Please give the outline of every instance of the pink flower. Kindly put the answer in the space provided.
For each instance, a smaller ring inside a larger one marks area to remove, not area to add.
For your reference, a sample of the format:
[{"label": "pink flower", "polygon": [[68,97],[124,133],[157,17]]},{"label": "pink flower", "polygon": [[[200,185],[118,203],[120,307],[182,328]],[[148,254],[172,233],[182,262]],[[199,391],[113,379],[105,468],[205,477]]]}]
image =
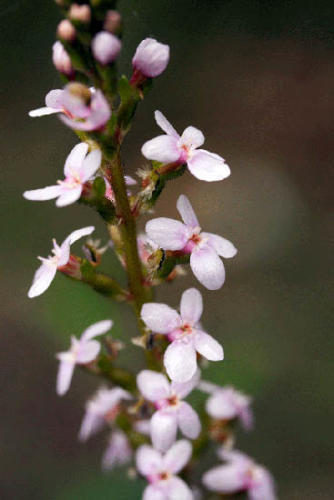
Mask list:
[{"label": "pink flower", "polygon": [[99,342],[92,339],[107,332],[112,326],[113,322],[110,320],[104,320],[92,325],[85,330],[79,340],[73,336],[71,338],[71,346],[69,351],[58,353],[57,357],[60,362],[57,377],[56,390],[58,395],[64,395],[69,389],[75,366],[78,364],[87,364],[94,360],[97,356],[100,350],[101,346]]},{"label": "pink flower", "polygon": [[140,446],[136,454],[136,465],[139,472],[148,480],[149,484],[144,491],[143,500],[193,500],[193,495],[187,484],[176,475],[182,470],[191,458],[192,450],[191,444],[185,440],[178,441],[163,455],[153,448],[146,445]]},{"label": "pink flower", "polygon": [[92,41],[92,51],[94,56],[97,61],[103,65],[111,64],[117,57],[121,49],[122,44],[118,37],[106,31],[101,31],[95,35]]},{"label": "pink flower", "polygon": [[191,126],[186,128],[180,137],[173,127],[160,111],[156,111],[155,116],[156,122],[167,135],[161,135],[145,143],[142,148],[142,153],[147,159],[158,161],[164,163],[171,163],[176,162],[180,164],[186,163],[190,171],[196,178],[210,182],[222,180],[230,175],[230,169],[223,158],[215,154],[202,149],[197,149],[203,144],[205,139],[203,133],[199,130]]},{"label": "pink flower", "polygon": [[227,463],[216,467],[206,472],[203,476],[202,480],[207,489],[224,494],[233,494],[244,491],[247,491],[250,500],[276,500],[276,496],[272,477],[268,470],[262,466],[257,464],[249,457],[240,452],[234,451],[227,452],[223,449],[220,453],[220,457],[228,462]]},{"label": "pink flower", "polygon": [[184,223],[171,219],[162,217],[151,220],[146,225],[146,231],[149,237],[165,250],[180,251],[190,255],[190,266],[195,276],[201,284],[210,290],[215,290],[221,288],[225,280],[225,271],[223,263],[219,257],[230,258],[235,256],[237,251],[233,244],[225,238],[211,233],[202,232],[196,215],[188,199],[185,195],[181,195],[178,199],[177,204],[177,208],[182,218]]},{"label": "pink flower", "polygon": [[142,370],[137,377],[137,385],[139,390],[145,399],[153,403],[157,410],[152,417],[150,423],[150,433],[153,446],[160,451],[164,451],[168,450],[175,440],[178,427],[184,435],[191,439],[197,438],[200,432],[201,426],[199,417],[189,404],[181,400],[189,394],[198,383],[199,375],[196,373],[192,379],[186,383],[169,383],[167,378],[163,374],[149,370]]},{"label": "pink flower", "polygon": [[52,255],[47,258],[38,257],[42,262],[42,264],[35,273],[32,285],[29,290],[28,297],[31,298],[41,295],[49,287],[55,276],[58,269],[66,265],[70,259],[70,245],[82,237],[91,234],[95,229],[92,225],[72,232],[63,242],[59,247],[55,239],[53,239],[53,244]]},{"label": "pink flower", "polygon": [[[89,131],[98,130],[104,128],[111,115],[110,107],[101,90],[89,89],[77,83],[70,83],[63,89],[52,90],[47,94],[45,99],[46,107],[39,108],[29,112],[29,116],[34,117],[58,113],[63,113],[60,117],[63,122],[70,127],[77,130]],[[79,92],[76,91],[79,87]]]},{"label": "pink flower", "polygon": [[101,151],[97,149],[92,151],[87,156],[88,146],[86,143],[80,143],[73,148],[65,163],[64,170],[65,180],[59,181],[57,185],[49,186],[41,189],[26,191],[22,194],[26,199],[42,201],[57,198],[56,205],[62,207],[71,204],[78,200],[81,196],[84,185],[95,174],[99,167],[101,162]]},{"label": "pink flower", "polygon": [[97,392],[92,399],[87,402],[85,415],[83,419],[79,433],[79,441],[86,441],[91,436],[96,433],[104,426],[114,420],[118,413],[119,405],[123,399],[128,400],[132,399],[131,394],[120,387],[116,387],[109,389],[102,387]]},{"label": "pink flower", "polygon": [[168,45],[161,44],[152,38],[145,38],[138,46],[132,61],[133,68],[146,77],[150,77],[151,78],[159,76],[166,68],[168,64],[170,50]]},{"label": "pink flower", "polygon": [[224,355],[222,346],[212,337],[207,333],[203,331],[199,322],[203,309],[202,297],[199,291],[194,288],[190,288],[182,294],[180,306],[180,314],[175,310],[164,304],[158,303],[147,303],[143,305],[141,312],[141,317],[148,328],[154,332],[167,335],[171,343],[166,350],[164,356],[164,364],[168,374],[171,379],[177,382],[185,382],[191,379],[195,374],[197,367],[197,352],[212,362],[222,360]]},{"label": "pink flower", "polygon": [[210,395],[206,402],[206,411],[212,418],[220,420],[233,420],[239,418],[244,428],[249,431],[253,426],[253,413],[250,406],[251,404],[251,398],[229,386],[223,387],[218,386],[209,382],[201,381],[199,384],[198,388],[205,392],[209,393]]},{"label": "pink flower", "polygon": [[132,454],[132,450],[127,437],[123,431],[119,430],[116,430],[112,432],[108,442],[108,446],[103,456],[102,461],[102,467],[104,471],[111,470],[118,465],[123,465],[127,463],[131,460]]},{"label": "pink flower", "polygon": [[72,66],[71,60],[69,56],[64,47],[60,41],[56,41],[53,45],[52,50],[52,57],[53,63],[57,70],[69,77],[70,77],[74,74],[74,70]]}]

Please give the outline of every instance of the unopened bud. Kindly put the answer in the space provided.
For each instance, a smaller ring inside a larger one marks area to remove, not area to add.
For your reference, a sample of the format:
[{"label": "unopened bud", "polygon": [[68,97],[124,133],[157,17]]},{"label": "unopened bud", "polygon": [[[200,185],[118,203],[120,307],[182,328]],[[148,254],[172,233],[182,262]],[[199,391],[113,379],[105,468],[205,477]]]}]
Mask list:
[{"label": "unopened bud", "polygon": [[170,50],[168,45],[162,44],[151,38],[147,38],[141,42],[137,48],[134,56],[132,62],[134,69],[138,71],[146,77],[150,77],[150,78],[158,76],[166,69],[169,61],[169,54]]},{"label": "unopened bud", "polygon": [[114,34],[119,32],[121,27],[122,20],[121,15],[118,11],[114,10],[108,10],[106,14],[104,25],[104,29],[109,32]]},{"label": "unopened bud", "polygon": [[117,57],[120,51],[122,46],[120,41],[117,37],[110,33],[106,31],[100,31],[94,38],[92,42],[92,51],[95,59],[103,65],[106,65],[113,62]]},{"label": "unopened bud", "polygon": [[71,59],[60,41],[56,41],[52,48],[53,54],[52,52],[52,57],[53,63],[57,70],[66,75],[69,76],[73,75],[74,71],[71,63]]},{"label": "unopened bud", "polygon": [[69,93],[73,96],[78,98],[83,101],[86,105],[89,105],[91,98],[91,92],[89,88],[83,84],[81,83],[75,82],[67,85],[67,89]]},{"label": "unopened bud", "polygon": [[84,23],[88,24],[90,22],[91,18],[91,11],[89,5],[83,4],[84,5],[72,4],[69,11],[69,15],[70,19]]},{"label": "unopened bud", "polygon": [[74,27],[69,20],[65,19],[59,23],[57,30],[57,35],[62,39],[66,41],[70,42],[74,40],[76,36],[76,31]]}]

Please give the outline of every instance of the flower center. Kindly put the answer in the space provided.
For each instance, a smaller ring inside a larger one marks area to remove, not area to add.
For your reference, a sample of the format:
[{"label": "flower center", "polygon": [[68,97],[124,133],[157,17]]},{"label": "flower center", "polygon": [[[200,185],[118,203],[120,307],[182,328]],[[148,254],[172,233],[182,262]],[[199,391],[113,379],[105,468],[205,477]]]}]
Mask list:
[{"label": "flower center", "polygon": [[159,473],[159,480],[165,480],[169,479],[170,475],[168,471],[163,471]]},{"label": "flower center", "polygon": [[169,406],[177,406],[179,402],[178,399],[177,395],[172,395],[168,400]]}]

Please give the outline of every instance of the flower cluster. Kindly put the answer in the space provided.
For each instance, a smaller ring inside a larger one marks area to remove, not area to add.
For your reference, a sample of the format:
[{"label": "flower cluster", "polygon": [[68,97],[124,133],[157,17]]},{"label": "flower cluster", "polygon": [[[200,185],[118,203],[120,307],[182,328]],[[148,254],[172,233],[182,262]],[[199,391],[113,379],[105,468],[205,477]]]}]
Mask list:
[{"label": "flower cluster", "polygon": [[[201,291],[194,287],[183,290],[179,310],[154,300],[154,289],[162,283],[179,279],[188,264],[199,283],[209,290],[219,290],[225,282],[225,268],[222,260],[234,257],[238,251],[231,242],[219,235],[203,231],[189,199],[184,194],[179,197],[176,205],[183,222],[165,217],[153,218],[146,223],[145,234],[137,234],[137,221],[142,214],[150,214],[167,182],[182,175],[188,170],[196,179],[207,182],[222,181],[230,175],[230,168],[221,156],[203,149],[204,135],[199,129],[189,125],[180,136],[160,111],[155,111],[155,119],[164,134],[147,141],[140,149],[147,165],[139,171],[140,183],[126,174],[121,155],[124,136],[129,132],[138,105],[146,96],[155,78],[162,74],[169,64],[170,47],[152,38],[141,40],[132,58],[131,78],[117,75],[117,60],[122,50],[122,19],[120,13],[108,7],[109,2],[76,3],[68,0],[59,2],[66,17],[57,28],[58,39],[53,46],[53,63],[65,82],[64,88],[52,90],[46,95],[44,107],[30,111],[30,117],[58,114],[62,122],[76,133],[80,141],[69,154],[64,164],[64,178],[53,185],[23,192],[25,199],[39,201],[55,199],[57,208],[81,202],[97,211],[107,226],[108,242],[100,248],[100,240],[87,240],[83,246],[83,258],[71,253],[71,244],[95,231],[92,225],[72,232],[59,246],[53,239],[52,255],[47,258],[39,257],[42,262],[35,275],[27,296],[35,297],[47,290],[58,271],[75,281],[83,283],[112,300],[124,301],[132,307],[141,333],[131,341],[145,350],[147,363],[136,374],[120,366],[118,353],[127,345],[109,334],[114,322],[107,318],[86,328],[79,339],[72,335],[69,351],[57,353],[59,365],[55,391],[62,396],[68,392],[76,365],[110,383],[99,388],[87,404],[79,432],[79,440],[83,442],[104,429],[109,429],[106,449],[101,459],[104,471],[134,462],[137,472],[148,481],[143,494],[143,500],[191,500],[200,488],[225,495],[246,492],[251,500],[273,500],[276,496],[270,472],[245,455],[233,449],[235,425],[239,423],[246,431],[253,427],[251,399],[230,386],[219,386],[201,379],[201,370],[208,361],[218,362],[224,359],[223,346],[202,326],[203,302]],[[104,252],[115,251],[129,282],[124,289],[111,275],[99,271]],[[203,472],[199,452],[211,443],[215,445],[224,464]],[[206,394],[206,401],[193,407],[195,390]],[[192,484],[195,469],[198,480]]]}]

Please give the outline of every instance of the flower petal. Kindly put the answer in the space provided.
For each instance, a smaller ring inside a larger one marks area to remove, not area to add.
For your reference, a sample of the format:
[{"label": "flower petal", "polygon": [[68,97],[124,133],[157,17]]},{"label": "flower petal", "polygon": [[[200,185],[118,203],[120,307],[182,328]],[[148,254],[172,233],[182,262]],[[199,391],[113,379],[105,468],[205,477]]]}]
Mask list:
[{"label": "flower petal", "polygon": [[143,445],[138,448],[136,455],[136,468],[143,476],[147,476],[156,472],[161,468],[162,462],[161,454],[156,450],[152,447],[147,445]]},{"label": "flower petal", "polygon": [[92,151],[86,156],[86,157],[83,162],[81,168],[79,168],[79,172],[81,175],[81,179],[82,183],[84,183],[90,179],[92,178],[92,177],[100,167],[102,155],[100,149],[96,149]]},{"label": "flower petal", "polygon": [[221,493],[228,494],[232,494],[242,490],[244,485],[244,476],[243,472],[244,468],[236,463],[237,464],[223,465],[219,466],[212,469],[208,471],[203,475],[202,479],[203,483],[207,489]]},{"label": "flower petal", "polygon": [[162,489],[157,485],[151,484],[146,487],[143,493],[142,500],[166,500],[166,496]]},{"label": "flower petal", "polygon": [[172,136],[178,139],[181,137],[179,135],[174,128],[163,114],[158,110],[156,110],[154,114],[156,122],[158,125],[167,135]]},{"label": "flower petal", "polygon": [[64,172],[65,176],[70,176],[73,170],[79,170],[83,162],[88,151],[88,143],[82,142],[74,146],[67,158],[64,167]]},{"label": "flower petal", "polygon": [[210,335],[202,331],[197,331],[194,338],[194,344],[197,351],[198,352],[207,359],[211,361],[219,361],[224,359],[224,354],[222,346]]},{"label": "flower petal", "polygon": [[162,248],[166,250],[181,250],[186,245],[188,238],[188,234],[186,226],[182,222],[167,218],[162,217],[153,219],[147,222],[145,230],[149,238],[158,244]]},{"label": "flower petal", "polygon": [[82,190],[82,186],[80,185],[73,188],[62,190],[62,192],[56,202],[56,206],[58,207],[62,207],[67,206],[77,201],[81,196]]},{"label": "flower petal", "polygon": [[101,335],[105,333],[112,328],[113,324],[113,320],[103,320],[93,324],[84,330],[84,331],[81,336],[81,341],[86,341],[91,339],[99,335]]},{"label": "flower petal", "polygon": [[276,500],[277,498],[275,491],[274,481],[271,475],[265,468],[261,466],[257,466],[254,473],[255,479],[254,484],[250,487],[248,491],[248,495],[250,500]]},{"label": "flower petal", "polygon": [[181,143],[189,148],[194,149],[198,148],[203,145],[203,144],[205,140],[203,133],[198,129],[192,126],[188,126],[184,131],[181,137]]},{"label": "flower petal", "polygon": [[57,271],[57,266],[50,263],[43,263],[37,270],[34,276],[32,285],[28,292],[28,298],[32,298],[40,295],[49,287],[55,276]]},{"label": "flower petal", "polygon": [[177,430],[177,417],[175,412],[168,412],[164,410],[159,410],[154,413],[151,419],[150,431],[152,443],[155,449],[164,452],[168,450],[174,442],[176,438]]},{"label": "flower petal", "polygon": [[178,474],[185,466],[189,461],[191,457],[192,453],[192,446],[189,441],[183,439],[178,441],[174,443],[166,453],[163,458],[163,468],[170,472],[174,474]]},{"label": "flower petal", "polygon": [[44,188],[26,191],[23,194],[24,198],[34,201],[43,201],[52,199],[58,197],[61,193],[61,186],[59,185],[54,185],[52,186],[48,186]]},{"label": "flower petal", "polygon": [[97,356],[101,348],[101,344],[97,341],[96,340],[92,340],[87,342],[83,341],[79,342],[79,347],[77,353],[77,363],[81,364],[85,364],[90,362],[94,360]]},{"label": "flower petal", "polygon": [[75,362],[68,360],[60,360],[57,376],[56,385],[56,391],[59,396],[64,395],[68,390],[70,386],[75,366]]},{"label": "flower petal", "polygon": [[153,160],[164,163],[169,163],[177,161],[180,157],[181,153],[177,145],[177,139],[169,135],[160,135],[146,142],[142,147],[141,151],[144,157],[150,160]]},{"label": "flower petal", "polygon": [[190,323],[193,325],[199,321],[203,311],[203,302],[201,293],[195,288],[191,288],[183,292],[181,300],[180,309],[182,320]]},{"label": "flower petal", "polygon": [[139,390],[145,399],[152,402],[158,401],[167,398],[170,394],[170,385],[167,379],[163,374],[149,370],[142,370],[137,376],[137,386]]},{"label": "flower petal", "polygon": [[89,226],[78,230],[73,231],[63,242],[60,248],[61,248],[61,256],[58,263],[59,266],[65,265],[68,261],[70,253],[70,245],[71,245],[79,239],[84,236],[90,235],[95,229],[95,227],[93,226]]},{"label": "flower petal", "polygon": [[62,103],[62,97],[64,92],[63,89],[55,89],[48,92],[45,98],[45,103],[47,107],[52,108],[53,108],[59,111],[63,108]]},{"label": "flower petal", "polygon": [[178,423],[179,427],[184,435],[190,439],[196,439],[201,431],[201,423],[199,418],[197,414],[189,404],[183,401],[180,405],[180,408],[178,412]]},{"label": "flower petal", "polygon": [[193,494],[189,487],[183,480],[176,476],[174,476],[169,480],[168,485],[168,500],[193,500],[194,498]]},{"label": "flower petal", "polygon": [[198,384],[200,379],[200,370],[196,370],[195,374],[193,375],[189,381],[185,382],[178,382],[172,381],[171,386],[172,391],[175,392],[180,399],[187,397]]},{"label": "flower petal", "polygon": [[132,454],[132,450],[126,435],[122,430],[116,430],[112,432],[107,448],[102,458],[102,469],[106,471],[111,470],[118,465],[123,465],[127,463],[131,460]]},{"label": "flower petal", "polygon": [[216,290],[222,287],[225,280],[225,271],[223,263],[215,251],[208,244],[200,248],[197,248],[191,253],[190,264],[192,270],[195,276],[201,284],[210,290]]},{"label": "flower petal", "polygon": [[199,227],[199,223],[196,215],[188,198],[184,195],[180,195],[177,201],[177,209],[179,212],[183,220],[186,225],[191,227],[192,228]]},{"label": "flower petal", "polygon": [[59,113],[60,111],[60,109],[56,109],[48,107],[42,107],[29,111],[29,113],[28,113],[30,117],[38,117],[52,114]]},{"label": "flower petal", "polygon": [[211,247],[216,251],[218,255],[227,258],[231,258],[235,256],[237,252],[237,250],[232,243],[228,240],[218,235],[210,233],[202,232],[201,236],[208,238],[208,242]]},{"label": "flower petal", "polygon": [[173,309],[166,304],[156,303],[147,303],[142,306],[141,312],[141,318],[149,329],[156,333],[167,334],[178,328],[181,324],[181,320],[179,314]]},{"label": "flower petal", "polygon": [[196,371],[197,367],[195,348],[191,342],[187,343],[176,340],[169,345],[164,354],[164,363],[167,373],[172,380],[178,382],[185,382],[192,378]]},{"label": "flower petal", "polygon": [[90,437],[98,432],[105,426],[106,422],[101,414],[90,411],[87,411],[84,416],[81,425],[79,432],[78,439],[83,442],[87,440]]},{"label": "flower petal", "polygon": [[209,182],[222,180],[228,177],[231,173],[230,169],[226,163],[225,163],[224,159],[217,155],[204,150],[197,150],[188,161],[187,164],[190,171],[197,179],[202,180]]}]

